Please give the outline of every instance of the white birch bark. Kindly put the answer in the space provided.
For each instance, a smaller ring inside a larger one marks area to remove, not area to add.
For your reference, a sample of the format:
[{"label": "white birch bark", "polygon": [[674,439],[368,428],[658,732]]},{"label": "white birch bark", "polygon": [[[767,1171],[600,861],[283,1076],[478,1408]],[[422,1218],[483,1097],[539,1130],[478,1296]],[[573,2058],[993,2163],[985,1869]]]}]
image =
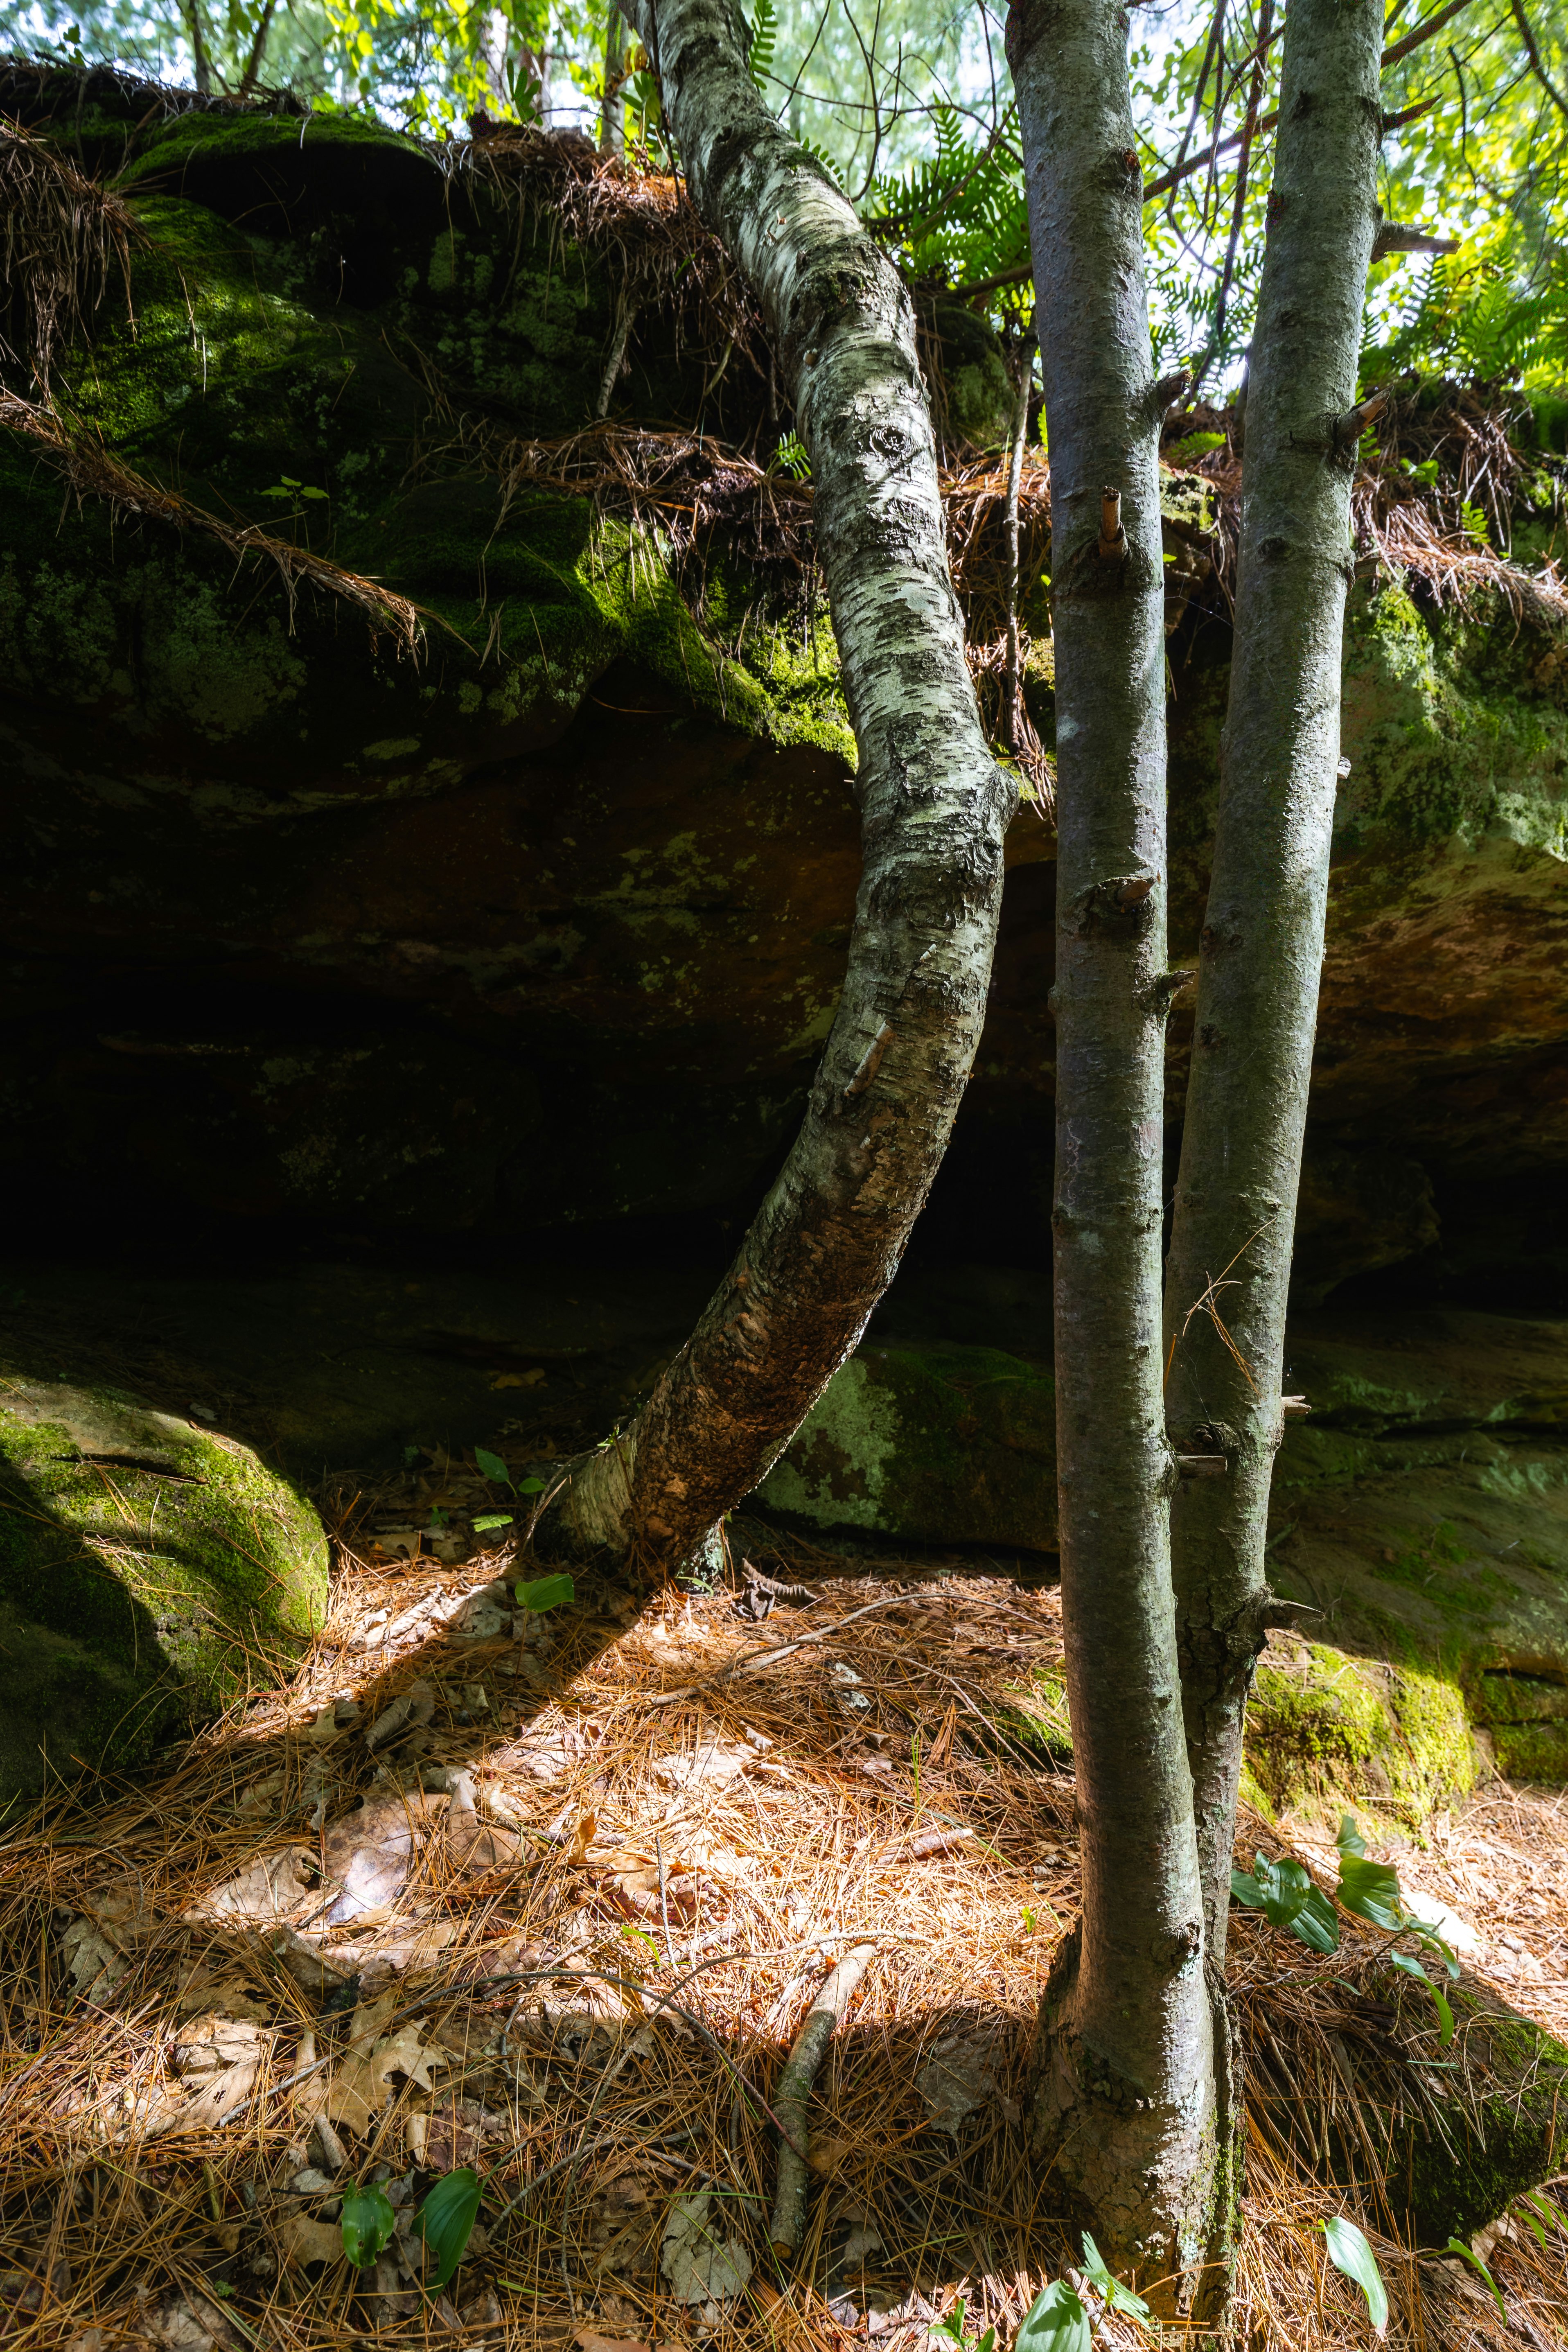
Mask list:
[{"label": "white birch bark", "polygon": [[575,1474],[558,1510],[576,1540],[657,1569],[676,1565],[759,1482],[858,1338],[892,1274],[940,1160],[980,1037],[1001,895],[1003,836],[1016,793],[985,745],[964,656],[963,623],[949,575],[934,446],[906,289],[828,176],[771,117],[750,81],[730,0],[631,0],[625,12],[652,58],[693,201],[747,274],[769,327],[813,468],[815,528],[858,747],[863,866],[842,999],[796,1144],[695,1332],[630,1430]]}]

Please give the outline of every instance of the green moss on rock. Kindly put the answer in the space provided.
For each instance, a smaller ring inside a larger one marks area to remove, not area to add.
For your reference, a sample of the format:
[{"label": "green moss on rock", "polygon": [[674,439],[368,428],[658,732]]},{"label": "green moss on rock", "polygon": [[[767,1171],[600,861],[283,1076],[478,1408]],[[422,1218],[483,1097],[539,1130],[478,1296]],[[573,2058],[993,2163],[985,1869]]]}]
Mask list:
[{"label": "green moss on rock", "polygon": [[1055,1392],[1050,1372],[1016,1357],[988,1348],[872,1345],[864,1346],[842,1366],[756,1494],[764,1506],[818,1527],[868,1531],[902,1540],[1050,1549],[1056,1543]]},{"label": "green moss on rock", "polygon": [[1418,1829],[1434,1811],[1469,1790],[1475,1777],[1474,1754],[1462,1690],[1436,1672],[1359,1658],[1326,1645],[1275,1639],[1258,1668],[1248,1709],[1246,1754],[1255,1780],[1275,1814],[1306,1804],[1329,1810],[1367,1805]]},{"label": "green moss on rock", "polygon": [[312,1506],[245,1446],[114,1391],[85,1391],[13,1377],[0,1390],[0,1801],[23,1800],[53,1775],[132,1765],[177,1722],[220,1709],[251,1682],[273,1679],[325,1618],[327,1544]]},{"label": "green moss on rock", "polygon": [[[1568,2128],[1568,2050],[1531,2019],[1499,2010],[1467,1984],[1451,1992],[1459,2034],[1450,2052],[1458,2052],[1464,2076],[1441,2077],[1443,2135],[1423,2125],[1405,2121],[1391,2149],[1385,2175],[1391,2206],[1405,2214],[1415,2243],[1442,2247],[1454,2236],[1466,2240],[1507,2211],[1519,2194],[1552,2177],[1560,2168]],[[1392,1998],[1409,1999],[1408,1989],[1397,1993],[1391,1970],[1386,1990]]]}]

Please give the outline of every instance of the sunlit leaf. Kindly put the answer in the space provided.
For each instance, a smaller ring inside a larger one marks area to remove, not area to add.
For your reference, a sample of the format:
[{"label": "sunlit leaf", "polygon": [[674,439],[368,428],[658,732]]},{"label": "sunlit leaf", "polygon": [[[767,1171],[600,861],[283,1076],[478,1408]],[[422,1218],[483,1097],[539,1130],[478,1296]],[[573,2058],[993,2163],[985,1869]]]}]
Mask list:
[{"label": "sunlit leaf", "polygon": [[1049,2284],[1036,2300],[1015,2337],[1013,2352],[1090,2352],[1091,2332],[1088,2315],[1079,2296],[1061,2280]]},{"label": "sunlit leaf", "polygon": [[475,1463],[481,1474],[489,1481],[510,1485],[512,1483],[505,1463],[499,1456],[480,1447],[475,1447]]},{"label": "sunlit leaf", "polygon": [[1335,1895],[1342,1907],[1384,1931],[1394,1932],[1407,1927],[1409,1916],[1402,1898],[1394,1868],[1342,1852],[1340,1880]]},{"label": "sunlit leaf", "polygon": [[1262,1910],[1272,1924],[1290,1930],[1311,1948],[1326,1955],[1338,1948],[1339,1927],[1331,1905],[1315,1885],[1303,1864],[1289,1860],[1271,1862],[1258,1853],[1252,1874],[1232,1871],[1231,1886],[1233,1896],[1245,1906]]},{"label": "sunlit leaf", "polygon": [[444,2288],[459,2264],[477,2218],[480,2199],[480,2184],[477,2172],[468,2167],[447,2174],[434,2185],[421,2207],[416,2224],[436,2260],[436,2275],[425,2283],[437,2290]]},{"label": "sunlit leaf", "polygon": [[350,2262],[363,2269],[374,2262],[393,2235],[395,2221],[395,2210],[381,2187],[351,2188],[343,2198],[341,2217],[341,2233],[344,2253]]},{"label": "sunlit leaf", "polygon": [[1354,1817],[1346,1812],[1342,1819],[1336,1840],[1336,1844],[1342,1856],[1348,1854],[1357,1857],[1365,1857],[1367,1846]]},{"label": "sunlit leaf", "polygon": [[1456,2236],[1451,2236],[1447,2243],[1447,2250],[1459,2257],[1476,2270],[1493,2297],[1505,2322],[1508,2318],[1507,2307],[1502,2294],[1488,2265],[1468,2242]]},{"label": "sunlit leaf", "polygon": [[1117,2280],[1105,2263],[1092,2236],[1085,2231],[1081,2238],[1086,2274],[1108,2307],[1131,2318],[1138,2325],[1145,2325],[1151,2315],[1146,2302]]},{"label": "sunlit leaf", "polygon": [[1330,2258],[1342,2273],[1361,2288],[1365,2297],[1372,2325],[1379,2336],[1385,2331],[1388,2315],[1387,2294],[1367,2240],[1358,2227],[1342,2215],[1321,2221]]},{"label": "sunlit leaf", "polygon": [[1430,1978],[1422,1961],[1415,1956],[1392,1951],[1388,1956],[1394,1966],[1424,1984],[1431,1994],[1438,2012],[1440,2046],[1445,2046],[1452,2040],[1456,2030],[1454,2013],[1445,1993]]},{"label": "sunlit leaf", "polygon": [[476,1532],[488,1532],[514,1524],[513,1515],[510,1513],[491,1513],[476,1517],[471,1523]]}]

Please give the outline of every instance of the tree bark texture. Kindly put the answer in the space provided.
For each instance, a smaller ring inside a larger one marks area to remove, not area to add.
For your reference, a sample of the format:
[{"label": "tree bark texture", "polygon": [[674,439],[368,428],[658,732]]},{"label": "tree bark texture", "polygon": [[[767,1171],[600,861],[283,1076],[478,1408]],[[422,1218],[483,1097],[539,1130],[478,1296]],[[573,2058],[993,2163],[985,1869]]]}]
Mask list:
[{"label": "tree bark texture", "polygon": [[1335,430],[1354,402],[1366,276],[1376,226],[1383,14],[1375,0],[1291,0],[1286,19],[1278,147],[1247,396],[1236,623],[1213,871],[1202,938],[1198,1005],[1166,1285],[1167,1421],[1175,1452],[1226,1456],[1227,1474],[1181,1485],[1173,1508],[1173,1541],[1184,1697],[1211,1956],[1223,1961],[1246,1699],[1269,1616],[1264,1544],[1273,1461],[1280,1438],[1285,1313],[1324,934],[1330,844],[1339,756],[1342,619],[1350,565],[1349,509],[1358,419]]},{"label": "tree bark texture", "polygon": [[1006,35],[1022,131],[1051,467],[1058,753],[1057,1177],[1053,1222],[1061,1574],[1083,1883],[1081,1937],[1065,1947],[1041,2007],[1034,2128],[1058,2181],[1088,2212],[1113,2268],[1137,2273],[1168,2312],[1191,2308],[1224,2229],[1224,2151],[1190,1781],[1184,1739],[1168,1536],[1172,1458],[1166,1443],[1160,1356],[1163,1066],[1167,1012],[1163,584],[1157,463],[1159,421],[1144,292],[1141,178],[1129,106],[1126,16],[1114,0],[1015,0]]},{"label": "tree bark texture", "polygon": [[893,1272],[942,1153],[980,1037],[1000,902],[1003,837],[1016,795],[985,744],[964,655],[963,619],[951,584],[934,446],[907,291],[835,184],[763,106],[747,70],[730,0],[635,0],[626,12],[653,61],[694,203],[746,272],[772,335],[813,469],[815,529],[858,746],[863,865],[843,994],[797,1141],[694,1334],[632,1426],[574,1473],[560,1510],[573,1539],[657,1570],[679,1564],[766,1472],[859,1335]]}]

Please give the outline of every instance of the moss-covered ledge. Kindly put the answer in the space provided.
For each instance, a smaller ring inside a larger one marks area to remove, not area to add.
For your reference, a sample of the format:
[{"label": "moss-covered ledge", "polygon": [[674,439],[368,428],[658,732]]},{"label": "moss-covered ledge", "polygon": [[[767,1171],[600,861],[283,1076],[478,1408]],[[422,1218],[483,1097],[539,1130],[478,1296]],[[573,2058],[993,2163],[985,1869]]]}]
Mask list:
[{"label": "moss-covered ledge", "polygon": [[327,1544],[313,1506],[246,1445],[116,1391],[76,1389],[0,1373],[0,1805],[12,1804],[83,1769],[119,1770],[138,1763],[175,1725],[217,1712],[252,1685],[276,1681],[325,1620],[328,1576]]}]

